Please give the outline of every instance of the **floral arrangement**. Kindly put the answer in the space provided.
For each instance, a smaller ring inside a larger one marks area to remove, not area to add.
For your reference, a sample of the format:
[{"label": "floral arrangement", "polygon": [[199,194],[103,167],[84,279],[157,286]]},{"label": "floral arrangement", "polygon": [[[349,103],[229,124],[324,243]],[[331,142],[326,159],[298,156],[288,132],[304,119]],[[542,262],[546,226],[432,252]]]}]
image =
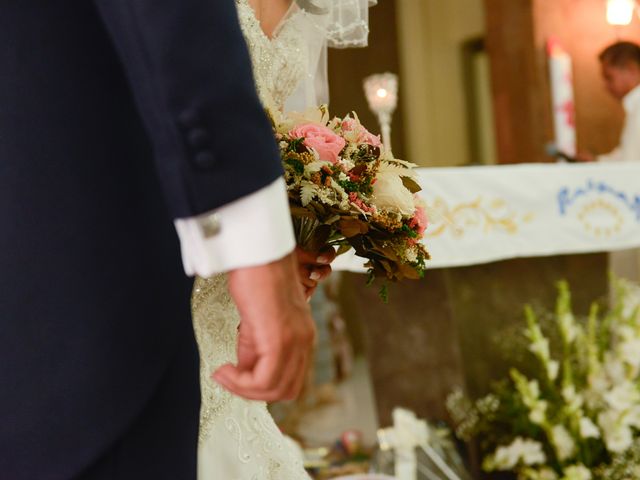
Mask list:
[{"label": "floral arrangement", "polygon": [[298,243],[303,248],[315,251],[326,245],[338,246],[338,255],[353,248],[358,256],[368,259],[367,267],[371,280],[378,277],[393,281],[405,278],[418,279],[423,276],[429,255],[421,242],[427,223],[424,207],[416,194],[420,191],[413,164],[395,158],[384,149],[379,137],[372,134],[364,128],[355,114],[340,118],[330,118],[325,106],[302,113],[283,115],[270,112],[285,170],[285,176]]},{"label": "floral arrangement", "polygon": [[546,334],[539,318],[530,307],[526,308],[527,327],[524,332],[528,345],[529,354],[535,359],[537,374],[528,376],[513,368],[509,380],[496,385],[491,394],[472,403],[457,391],[448,398],[448,407],[457,426],[457,435],[464,440],[478,439],[484,456],[483,467],[484,471],[512,471],[521,480],[640,480],[640,286],[618,281],[615,305],[606,315],[600,315],[598,307],[593,305],[588,319],[580,321],[572,313],[569,288],[566,283],[560,283],[553,328]]}]

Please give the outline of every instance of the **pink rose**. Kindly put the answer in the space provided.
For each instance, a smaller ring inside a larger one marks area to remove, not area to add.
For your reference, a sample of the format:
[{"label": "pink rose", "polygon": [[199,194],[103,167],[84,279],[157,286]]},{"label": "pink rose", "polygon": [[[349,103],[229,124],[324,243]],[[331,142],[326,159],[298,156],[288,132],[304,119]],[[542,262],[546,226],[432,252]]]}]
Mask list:
[{"label": "pink rose", "polygon": [[344,149],[346,142],[343,138],[336,134],[330,129],[324,126],[315,124],[305,124],[294,128],[288,133],[291,137],[296,139],[300,138],[304,138],[303,144],[307,147],[315,150],[318,154],[321,160],[337,163],[339,159],[340,152]]},{"label": "pink rose", "polygon": [[349,132],[354,130],[357,128],[361,128],[361,125],[354,119],[350,117],[346,117],[341,123],[341,127],[345,132]]},{"label": "pink rose", "polygon": [[364,131],[359,135],[358,142],[368,144],[372,146],[378,147],[382,147],[382,143],[379,135],[374,135],[363,128]]},{"label": "pink rose", "polygon": [[350,132],[357,131],[357,142],[363,144],[367,144],[378,147],[382,147],[382,143],[379,135],[374,135],[368,131],[365,127],[360,124],[360,122],[350,117],[346,117],[342,122],[341,127],[345,132]]},{"label": "pink rose", "polygon": [[415,211],[414,216],[410,222],[410,227],[416,231],[421,238],[428,227],[428,221],[425,209],[421,206],[418,206]]}]

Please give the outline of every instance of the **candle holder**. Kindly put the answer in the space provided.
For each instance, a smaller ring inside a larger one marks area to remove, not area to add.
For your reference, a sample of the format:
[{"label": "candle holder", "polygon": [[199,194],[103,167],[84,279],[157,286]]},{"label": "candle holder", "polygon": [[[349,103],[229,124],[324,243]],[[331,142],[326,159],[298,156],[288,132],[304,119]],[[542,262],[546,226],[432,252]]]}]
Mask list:
[{"label": "candle holder", "polygon": [[383,143],[385,150],[391,152],[391,128],[392,116],[397,107],[398,91],[398,79],[397,75],[390,73],[370,75],[364,81],[364,89],[369,106],[372,112],[377,115],[381,130]]}]

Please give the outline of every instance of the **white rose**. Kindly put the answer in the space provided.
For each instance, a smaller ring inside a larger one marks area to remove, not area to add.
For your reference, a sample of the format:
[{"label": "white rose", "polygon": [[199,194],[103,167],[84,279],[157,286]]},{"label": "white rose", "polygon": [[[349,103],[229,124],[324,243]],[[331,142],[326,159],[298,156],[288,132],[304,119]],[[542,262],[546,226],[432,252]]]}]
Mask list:
[{"label": "white rose", "polygon": [[413,195],[404,185],[401,177],[394,171],[379,170],[376,178],[376,182],[373,186],[373,197],[372,202],[377,208],[389,211],[396,212],[409,216],[414,214],[416,206]]}]

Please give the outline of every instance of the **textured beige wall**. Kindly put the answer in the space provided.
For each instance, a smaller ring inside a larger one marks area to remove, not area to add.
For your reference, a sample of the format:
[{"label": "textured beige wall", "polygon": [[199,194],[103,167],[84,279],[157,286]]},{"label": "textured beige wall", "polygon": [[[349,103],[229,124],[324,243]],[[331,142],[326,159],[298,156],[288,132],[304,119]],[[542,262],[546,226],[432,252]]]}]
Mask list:
[{"label": "textured beige wall", "polygon": [[482,0],[396,0],[401,78],[401,93],[405,130],[405,142],[408,159],[425,166],[461,165],[469,162],[467,135],[467,117],[465,105],[462,65],[462,44],[468,39],[483,35],[484,29],[484,12]]}]

